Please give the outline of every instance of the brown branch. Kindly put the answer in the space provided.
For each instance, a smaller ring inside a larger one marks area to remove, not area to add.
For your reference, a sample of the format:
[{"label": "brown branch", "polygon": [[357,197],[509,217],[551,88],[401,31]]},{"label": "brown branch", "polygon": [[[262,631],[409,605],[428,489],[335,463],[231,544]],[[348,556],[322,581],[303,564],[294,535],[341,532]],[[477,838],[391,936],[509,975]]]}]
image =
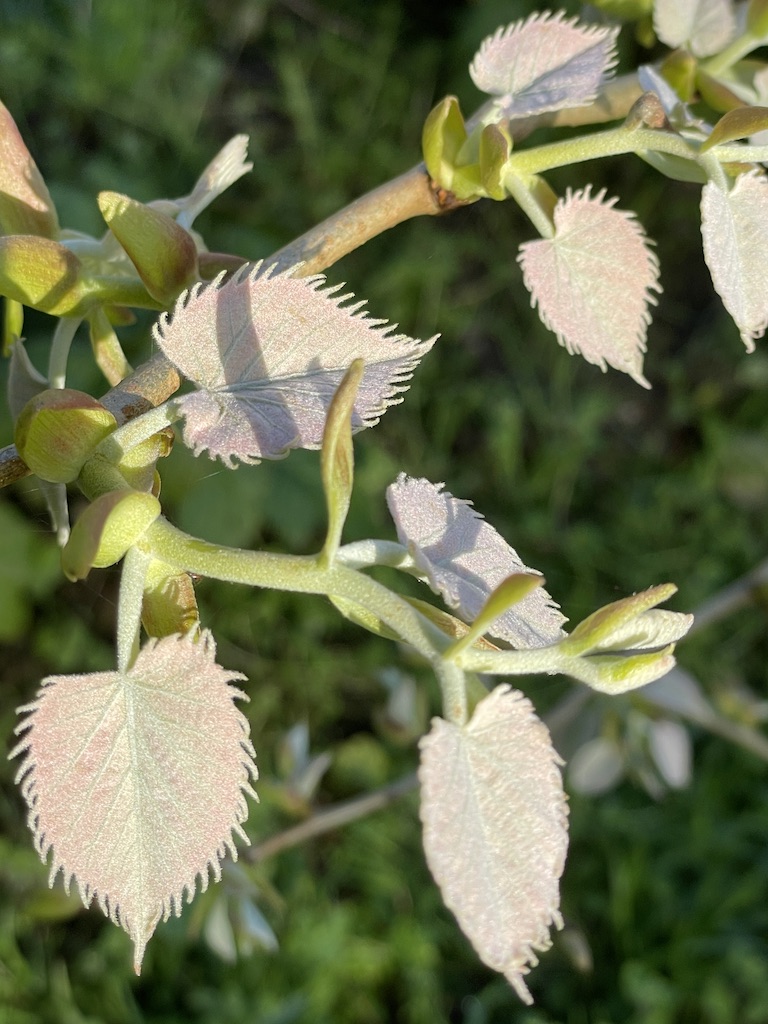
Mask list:
[{"label": "brown branch", "polygon": [[300,844],[310,839],[343,826],[386,807],[417,787],[418,779],[415,771],[371,793],[337,804],[310,817],[299,824],[274,835],[255,846],[241,852],[242,857],[251,862],[262,861],[284,850]]},{"label": "brown branch", "polygon": [[[308,275],[326,270],[347,254],[383,232],[411,218],[438,215],[464,204],[433,189],[422,163],[367,193],[273,254],[264,262],[276,264],[281,270],[302,262],[301,274]],[[157,355],[101,398],[102,402],[123,422],[168,399],[179,387],[179,374],[162,355]],[[641,93],[636,77],[633,73],[608,82],[594,103],[587,106],[540,115],[515,122],[512,128],[518,141],[540,126],[580,126],[623,118]],[[0,488],[26,477],[30,472],[11,444],[0,450]],[[239,265],[239,258],[222,254],[211,254],[200,259],[205,265],[204,276]],[[477,123],[490,105],[486,103],[467,123],[469,129]]]}]

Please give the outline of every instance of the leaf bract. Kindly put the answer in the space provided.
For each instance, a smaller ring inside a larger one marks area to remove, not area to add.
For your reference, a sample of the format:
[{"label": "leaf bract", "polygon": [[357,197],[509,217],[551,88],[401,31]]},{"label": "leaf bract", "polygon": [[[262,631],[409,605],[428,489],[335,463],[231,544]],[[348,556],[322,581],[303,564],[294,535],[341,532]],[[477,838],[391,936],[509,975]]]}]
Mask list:
[{"label": "leaf bract", "polygon": [[184,896],[190,901],[199,882],[204,891],[211,871],[218,881],[221,860],[228,850],[236,857],[233,833],[248,841],[240,826],[247,816],[246,793],[255,797],[249,781],[257,776],[246,720],[233,703],[242,693],[229,684],[245,677],[216,665],[214,639],[206,632],[199,642],[178,635],[147,643],[129,671],[47,677],[35,701],[19,710],[26,714],[16,731],[25,734],[13,752],[24,756],[17,776],[29,808],[29,824],[42,859],[51,852],[50,885],[61,870],[67,890],[74,876],[85,905],[95,898],[104,913],[126,930],[135,944],[135,970],[139,971],[145,948],[160,918],[179,914]]},{"label": "leaf bract", "polygon": [[[394,520],[400,541],[408,548],[416,564],[425,575],[429,586],[470,623],[481,610],[490,595],[503,580],[516,573],[541,574],[525,566],[517,554],[498,533],[472,506],[470,502],[455,498],[440,485],[402,475],[387,489],[387,503]],[[566,620],[548,593],[541,586],[496,619],[487,629],[491,634],[521,648],[539,647],[555,642],[563,636],[561,625]]]},{"label": "leaf bract", "polygon": [[302,278],[248,264],[225,283],[222,275],[205,287],[197,285],[180,297],[170,319],[164,314],[154,329],[155,339],[166,356],[198,389],[175,401],[184,421],[183,440],[197,455],[204,451],[233,468],[236,460],[246,463],[284,456],[291,448],[320,448],[329,404],[351,362],[362,357],[365,369],[352,413],[352,432],[375,425],[388,407],[400,401],[415,366],[436,339],[423,341],[392,333],[393,328],[367,316],[360,302],[342,306],[352,295],[337,295],[340,286],[322,289],[323,275]]},{"label": "leaf bract", "polygon": [[434,718],[430,733],[421,741],[421,815],[427,861],[446,904],[486,965],[503,973],[523,1001],[532,1001],[522,976],[537,962],[536,953],[550,947],[549,926],[560,926],[559,885],[567,850],[567,808],[556,754],[545,726],[535,715],[529,700],[502,684],[478,704],[470,721],[465,727]]}]

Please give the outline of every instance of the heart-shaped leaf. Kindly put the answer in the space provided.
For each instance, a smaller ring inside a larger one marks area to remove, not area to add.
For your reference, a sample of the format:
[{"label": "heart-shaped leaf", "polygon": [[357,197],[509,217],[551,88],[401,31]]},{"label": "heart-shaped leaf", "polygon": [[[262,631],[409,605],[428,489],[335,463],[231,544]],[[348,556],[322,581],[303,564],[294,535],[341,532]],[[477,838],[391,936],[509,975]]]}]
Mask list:
[{"label": "heart-shaped leaf", "polygon": [[421,742],[421,815],[427,861],[445,902],[485,963],[503,974],[526,1004],[532,1001],[522,976],[537,962],[536,953],[550,947],[549,927],[563,925],[559,913],[559,885],[567,850],[567,808],[556,754],[545,726],[535,715],[529,700],[502,684],[478,704],[470,722],[465,727],[434,718],[431,731]]},{"label": "heart-shaped leaf", "polygon": [[245,793],[255,797],[249,782],[257,776],[246,718],[235,708],[234,698],[245,696],[229,684],[245,677],[216,665],[214,639],[206,632],[197,643],[188,634],[148,642],[128,672],[106,672],[46,678],[35,701],[19,710],[26,714],[16,732],[26,733],[12,753],[25,755],[17,776],[29,808],[29,824],[43,860],[52,851],[50,884],[61,870],[67,890],[73,876],[86,906],[95,897],[103,912],[127,931],[135,945],[135,966],[138,974],[146,946],[160,918],[179,913],[185,895],[190,901],[199,882],[206,889],[210,870],[218,881],[221,860],[228,850],[236,857],[233,832],[248,842],[240,826],[247,816]]},{"label": "heart-shaped leaf", "polygon": [[604,190],[592,197],[588,188],[560,199],[554,211],[555,234],[553,238],[536,240],[522,244],[519,257],[525,283],[542,320],[569,352],[576,353],[605,370],[606,364],[627,373],[639,384],[650,387],[642,372],[647,328],[650,318],[648,306],[656,301],[652,293],[661,290],[658,281],[658,262],[633,214],[614,209],[615,199],[606,201]]}]

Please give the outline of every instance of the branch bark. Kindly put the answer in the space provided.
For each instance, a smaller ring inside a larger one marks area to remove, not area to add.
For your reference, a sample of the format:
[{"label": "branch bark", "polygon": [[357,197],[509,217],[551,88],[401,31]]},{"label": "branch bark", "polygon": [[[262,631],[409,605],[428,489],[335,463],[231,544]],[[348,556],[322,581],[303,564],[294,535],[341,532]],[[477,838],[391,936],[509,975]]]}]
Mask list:
[{"label": "branch bark", "polygon": [[[326,270],[344,256],[378,235],[414,217],[440,215],[464,204],[450,195],[446,196],[433,188],[423,164],[419,165],[367,193],[273,254],[264,262],[276,264],[281,270],[302,262],[301,274],[306,276]],[[177,370],[158,353],[100,399],[121,423],[168,399],[179,388],[180,380]],[[553,112],[521,120],[509,126],[518,142],[540,126],[584,126],[623,118],[641,93],[635,73],[608,82],[595,101],[588,106]],[[26,477],[30,471],[11,444],[0,450],[0,488]],[[479,109],[467,122],[468,129],[478,122],[491,106],[490,102]],[[221,255],[219,259],[233,261],[236,257]]]}]

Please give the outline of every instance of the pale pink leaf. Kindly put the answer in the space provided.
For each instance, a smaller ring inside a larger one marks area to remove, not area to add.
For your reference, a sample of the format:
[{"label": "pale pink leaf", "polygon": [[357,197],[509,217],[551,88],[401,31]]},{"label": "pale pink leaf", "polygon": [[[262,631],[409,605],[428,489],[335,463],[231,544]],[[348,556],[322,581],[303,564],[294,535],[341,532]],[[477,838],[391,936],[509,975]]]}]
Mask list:
[{"label": "pale pink leaf", "polygon": [[198,389],[175,401],[184,418],[183,441],[198,454],[205,451],[234,468],[234,459],[247,463],[284,456],[291,448],[320,448],[329,404],[352,360],[362,357],[366,366],[353,408],[352,431],[375,425],[388,406],[399,402],[417,363],[436,340],[421,341],[393,333],[393,328],[366,315],[362,301],[344,305],[353,296],[337,294],[340,286],[322,289],[322,275],[301,278],[258,265],[248,265],[224,283],[223,275],[207,286],[197,285],[180,297],[170,319],[164,313],[153,333],[164,354]]},{"label": "pale pink leaf", "polygon": [[655,0],[653,16],[654,30],[661,41],[672,48],[685,47],[698,57],[705,57],[717,53],[727,45],[736,33],[736,22],[735,9],[732,0]]},{"label": "pale pink leaf", "polygon": [[513,23],[485,39],[470,65],[470,76],[480,90],[499,98],[499,106],[506,117],[518,118],[589,103],[594,100],[604,75],[616,64],[615,46],[618,29],[614,27],[579,25],[576,19],[566,19],[563,14],[533,13],[528,19]]},{"label": "pale pink leaf", "polygon": [[713,182],[708,182],[702,190],[701,211],[704,255],[716,290],[737,326],[748,352],[754,350],[754,341],[763,336],[768,324],[768,215],[768,181],[755,171],[740,175],[728,193]]},{"label": "pale pink leaf", "polygon": [[248,841],[240,826],[247,816],[246,793],[255,797],[249,781],[257,776],[246,720],[233,703],[244,695],[229,683],[245,677],[216,665],[214,638],[206,632],[199,641],[177,635],[146,643],[130,671],[48,677],[34,702],[19,710],[26,714],[16,731],[25,734],[13,752],[24,756],[17,776],[29,808],[29,824],[43,861],[51,851],[50,885],[61,870],[67,890],[74,875],[85,905],[95,898],[104,913],[126,930],[134,942],[137,973],[147,944],[160,918],[179,913],[184,897],[190,902],[198,884],[205,891],[211,871],[218,881],[221,861],[228,851],[236,858],[233,833]]},{"label": "pale pink leaf", "polygon": [[[525,566],[517,554],[498,533],[467,501],[455,498],[440,485],[401,474],[387,490],[387,501],[401,543],[408,548],[417,566],[425,575],[430,587],[464,618],[471,622],[479,612],[492,591],[510,574],[525,572],[540,575],[537,570]],[[555,642],[564,635],[561,627],[565,619],[547,591],[539,587],[497,619],[489,630],[491,634],[521,648],[535,648]]]},{"label": "pale pink leaf", "polygon": [[446,903],[485,964],[503,973],[525,1003],[533,1001],[522,977],[537,963],[536,953],[550,947],[549,927],[562,925],[559,909],[559,883],[567,851],[567,806],[556,755],[548,731],[524,696],[502,684],[479,703],[470,722],[464,727],[434,718],[430,733],[421,740],[421,813],[427,862]]},{"label": "pale pink leaf", "polygon": [[605,201],[605,190],[592,197],[589,187],[559,200],[554,212],[555,237],[523,243],[518,259],[522,267],[524,280],[545,326],[553,331],[569,352],[581,354],[587,361],[605,369],[607,364],[630,375],[639,384],[650,387],[642,372],[647,330],[650,321],[649,304],[657,302],[653,293],[661,290],[658,280],[658,262],[633,214],[614,209],[615,199]]}]

